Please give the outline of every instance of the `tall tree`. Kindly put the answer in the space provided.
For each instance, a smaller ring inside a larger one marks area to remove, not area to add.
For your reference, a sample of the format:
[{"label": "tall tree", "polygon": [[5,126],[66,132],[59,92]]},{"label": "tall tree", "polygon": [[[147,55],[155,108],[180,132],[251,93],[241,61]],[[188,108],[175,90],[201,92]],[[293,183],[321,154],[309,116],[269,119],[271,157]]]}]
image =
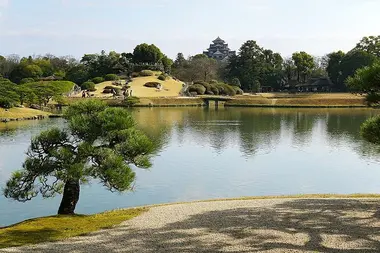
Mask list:
[{"label": "tall tree", "polygon": [[328,60],[327,61],[327,66],[326,70],[330,79],[335,85],[339,85],[341,78],[342,73],[341,70],[341,65],[342,61],[345,56],[345,53],[341,51],[336,51],[338,52],[333,52],[327,55]]},{"label": "tall tree", "polygon": [[346,54],[342,60],[340,66],[341,75],[339,80],[338,85],[341,90],[346,90],[346,79],[351,76],[353,76],[358,69],[371,65],[377,60],[375,56],[364,51],[354,50]]},{"label": "tall tree", "polygon": [[307,78],[311,75],[312,70],[315,66],[314,58],[310,55],[303,51],[300,52],[297,52],[293,53],[292,58],[296,67],[297,75],[297,81],[300,82],[306,82]]},{"label": "tall tree", "polygon": [[380,58],[380,35],[376,36],[363,37],[362,39],[356,46],[354,50],[359,50],[364,51],[377,57]]},{"label": "tall tree", "polygon": [[135,178],[131,165],[144,168],[150,167],[149,158],[154,149],[152,143],[145,134],[135,129],[133,119],[128,111],[117,108],[107,108],[101,101],[89,100],[70,106],[64,116],[68,121],[68,129],[53,128],[43,132],[32,140],[23,169],[14,173],[7,182],[4,192],[5,196],[23,202],[30,200],[40,194],[44,197],[51,197],[58,193],[64,194],[57,214],[74,214],[75,208],[79,198],[81,183],[86,183],[92,178],[98,179],[103,186],[111,191],[126,191],[131,189]]},{"label": "tall tree", "polygon": [[173,64],[173,61],[165,55],[164,54],[161,60],[161,62],[164,68],[164,71],[167,73],[171,73],[171,68]]},{"label": "tall tree", "polygon": [[186,64],[186,60],[183,55],[183,53],[178,53],[176,58],[173,64],[173,67],[176,68],[182,67]]},{"label": "tall tree", "polygon": [[156,46],[153,44],[149,45],[145,43],[138,45],[134,48],[133,55],[133,61],[136,63],[142,63],[155,64],[159,62],[163,57],[164,56],[160,49]]},{"label": "tall tree", "polygon": [[351,76],[347,78],[346,82],[348,86],[351,90],[363,92],[379,92],[380,90],[380,63],[375,63],[374,65],[368,66],[365,67],[357,70],[354,76]]},{"label": "tall tree", "polygon": [[274,52],[260,47],[254,40],[249,40],[242,45],[237,56],[230,57],[229,61],[226,67],[227,77],[229,79],[236,77],[239,79],[244,90],[251,90],[252,87],[269,86],[277,88],[281,85],[283,77],[282,68],[282,64],[283,60],[280,54]]}]

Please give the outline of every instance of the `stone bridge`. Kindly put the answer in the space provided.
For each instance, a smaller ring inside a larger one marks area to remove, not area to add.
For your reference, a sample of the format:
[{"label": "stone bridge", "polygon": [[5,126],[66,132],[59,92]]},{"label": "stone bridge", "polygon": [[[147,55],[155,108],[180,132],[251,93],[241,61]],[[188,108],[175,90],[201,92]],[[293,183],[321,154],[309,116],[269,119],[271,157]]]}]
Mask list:
[{"label": "stone bridge", "polygon": [[232,97],[220,96],[200,96],[200,97],[204,102],[207,108],[208,107],[210,106],[210,102],[215,104],[215,107],[218,107],[220,103],[221,104],[224,105],[225,102],[233,99]]}]

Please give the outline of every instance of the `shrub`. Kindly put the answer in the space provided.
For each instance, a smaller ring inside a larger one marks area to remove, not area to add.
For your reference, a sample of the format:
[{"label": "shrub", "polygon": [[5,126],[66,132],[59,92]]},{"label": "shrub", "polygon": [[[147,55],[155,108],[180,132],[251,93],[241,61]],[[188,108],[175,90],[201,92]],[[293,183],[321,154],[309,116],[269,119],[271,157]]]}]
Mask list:
[{"label": "shrub", "polygon": [[95,92],[97,90],[94,86],[94,88],[89,88],[88,91],[93,92]]},{"label": "shrub", "polygon": [[233,87],[224,83],[218,83],[217,86],[220,95],[234,96],[236,95],[236,91],[232,88]]},{"label": "shrub", "polygon": [[102,77],[96,77],[92,79],[92,83],[93,82],[96,84],[104,82],[106,80]]},{"label": "shrub", "polygon": [[22,80],[21,78],[20,84],[31,83],[36,81],[32,78],[23,78]]},{"label": "shrub", "polygon": [[193,92],[196,92],[197,95],[204,95],[206,91],[206,89],[203,85],[199,84],[192,84],[194,85],[190,85],[189,87],[189,91],[192,95]]},{"label": "shrub", "polygon": [[106,81],[110,81],[119,80],[119,77],[115,74],[106,74],[108,75],[104,75],[106,76],[104,77]]},{"label": "shrub", "polygon": [[14,102],[11,99],[3,97],[0,97],[0,107],[3,108],[8,109],[13,107],[14,106]]},{"label": "shrub", "polygon": [[231,85],[234,86],[241,87],[241,84],[239,79],[235,77],[235,79],[234,77],[231,81]]},{"label": "shrub", "polygon": [[215,95],[219,95],[219,90],[216,84],[210,84],[210,92],[211,92]]},{"label": "shrub", "polygon": [[81,85],[82,90],[86,90],[95,89],[95,83],[90,81],[86,81],[88,82],[85,82],[82,84]]},{"label": "shrub", "polygon": [[376,116],[376,117],[371,118],[364,122],[361,127],[360,131],[363,138],[373,143],[380,143],[380,116]]},{"label": "shrub", "polygon": [[211,79],[210,84],[218,84],[218,81],[216,80],[212,80]]},{"label": "shrub", "polygon": [[110,90],[114,89],[118,89],[116,87],[112,86],[105,86],[104,89],[112,89]]},{"label": "shrub", "polygon": [[138,72],[134,72],[131,74],[132,78],[134,78],[141,76],[140,75]]},{"label": "shrub", "polygon": [[236,86],[231,86],[235,91],[236,95],[243,95],[243,91],[240,87]]},{"label": "shrub", "polygon": [[121,93],[122,93],[120,88],[116,88],[112,87],[112,88],[107,88],[107,87],[111,87],[112,86],[108,86],[104,88],[104,89],[102,93],[108,94],[113,93],[112,90],[115,90],[117,95],[121,95]]},{"label": "shrub", "polygon": [[154,72],[150,70],[143,70],[138,74],[141,76],[154,76]]},{"label": "shrub", "polygon": [[139,98],[137,97],[131,96],[133,97],[127,97],[123,102],[123,104],[129,107],[130,106],[132,106],[140,102]]},{"label": "shrub", "polygon": [[373,93],[369,93],[366,97],[366,100],[369,105],[379,103],[380,101],[380,95],[379,93],[371,92]]},{"label": "shrub", "polygon": [[107,94],[112,93],[112,89],[104,89],[102,93],[103,93]]},{"label": "shrub", "polygon": [[165,81],[167,79],[167,75],[163,74],[162,74],[158,76],[158,79],[162,81]]},{"label": "shrub", "polygon": [[157,88],[160,86],[158,85],[162,85],[158,82],[148,82],[143,85],[146,87],[153,88]]}]

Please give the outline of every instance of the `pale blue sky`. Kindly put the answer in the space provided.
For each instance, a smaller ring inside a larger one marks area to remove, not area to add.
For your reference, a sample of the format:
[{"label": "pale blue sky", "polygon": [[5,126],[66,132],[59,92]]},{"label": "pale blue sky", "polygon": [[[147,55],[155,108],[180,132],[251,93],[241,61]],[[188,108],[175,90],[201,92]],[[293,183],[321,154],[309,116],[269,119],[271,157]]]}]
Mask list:
[{"label": "pale blue sky", "polygon": [[177,52],[183,52],[185,56],[201,53],[218,35],[230,43],[230,48],[236,50],[247,40],[256,40],[261,46],[279,52],[284,56],[289,56],[293,52],[302,50],[318,56],[340,49],[346,51],[352,48],[364,35],[380,35],[380,0],[0,0],[0,55],[18,54],[23,55],[51,53],[57,55],[72,55],[78,58],[85,53],[99,52],[103,49],[107,51],[128,52],[132,51],[135,45],[143,42],[156,44],[169,56],[174,58]]}]

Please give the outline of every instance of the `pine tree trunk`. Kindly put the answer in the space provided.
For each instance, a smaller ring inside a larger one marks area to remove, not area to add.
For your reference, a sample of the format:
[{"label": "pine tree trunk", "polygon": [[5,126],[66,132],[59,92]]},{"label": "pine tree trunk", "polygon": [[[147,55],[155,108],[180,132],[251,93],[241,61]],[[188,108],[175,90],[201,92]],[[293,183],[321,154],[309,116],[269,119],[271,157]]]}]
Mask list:
[{"label": "pine tree trunk", "polygon": [[58,212],[58,214],[69,215],[74,214],[74,211],[77,203],[79,199],[80,189],[80,187],[79,180],[69,180],[65,183],[64,190],[64,191],[61,203]]}]

